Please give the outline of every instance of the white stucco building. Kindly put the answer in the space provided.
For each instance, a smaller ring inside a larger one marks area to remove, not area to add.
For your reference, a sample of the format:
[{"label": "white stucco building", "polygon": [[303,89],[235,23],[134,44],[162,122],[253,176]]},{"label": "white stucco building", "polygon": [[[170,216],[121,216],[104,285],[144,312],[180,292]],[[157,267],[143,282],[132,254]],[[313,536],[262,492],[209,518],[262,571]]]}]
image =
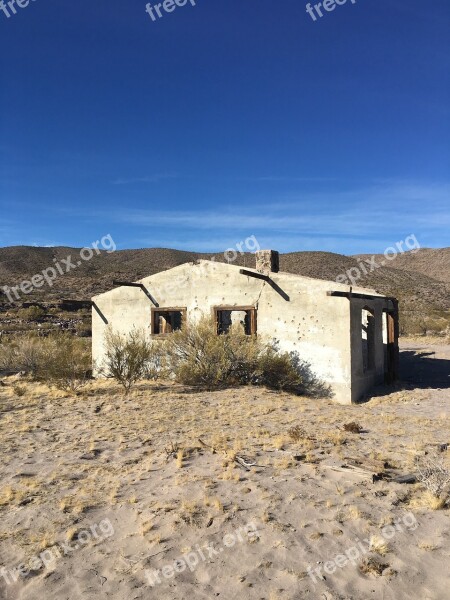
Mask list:
[{"label": "white stucco building", "polygon": [[180,327],[183,319],[191,326],[204,314],[213,315],[217,323],[218,333],[225,332],[231,323],[237,320],[243,324],[247,333],[279,340],[280,350],[297,351],[301,359],[307,361],[316,375],[331,386],[337,403],[351,403],[360,401],[374,385],[396,380],[398,367],[398,307],[395,299],[383,296],[370,289],[353,288],[331,281],[320,280],[278,271],[278,253],[271,251],[256,252],[256,269],[244,269],[235,265],[202,260],[195,263],[187,263],[132,283],[117,281],[117,287],[93,298],[93,359],[96,366],[102,365],[104,357],[106,327],[127,334],[133,327],[146,330],[150,338],[161,338]]}]

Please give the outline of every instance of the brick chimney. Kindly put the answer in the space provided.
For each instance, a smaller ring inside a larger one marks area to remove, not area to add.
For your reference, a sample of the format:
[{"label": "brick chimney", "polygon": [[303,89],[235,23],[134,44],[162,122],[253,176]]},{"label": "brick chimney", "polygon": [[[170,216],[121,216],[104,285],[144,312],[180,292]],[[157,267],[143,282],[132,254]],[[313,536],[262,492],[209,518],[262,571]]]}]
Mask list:
[{"label": "brick chimney", "polygon": [[270,273],[275,273],[279,272],[279,252],[272,250],[260,250],[255,253],[256,257],[256,270],[261,273],[265,275],[270,275]]}]

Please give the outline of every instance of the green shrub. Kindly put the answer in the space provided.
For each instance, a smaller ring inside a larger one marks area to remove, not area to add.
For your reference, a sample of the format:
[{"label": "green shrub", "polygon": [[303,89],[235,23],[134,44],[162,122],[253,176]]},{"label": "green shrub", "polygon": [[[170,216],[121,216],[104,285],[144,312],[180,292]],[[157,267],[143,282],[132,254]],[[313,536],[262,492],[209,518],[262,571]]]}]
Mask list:
[{"label": "green shrub", "polygon": [[27,308],[19,309],[18,313],[18,317],[24,320],[29,321],[36,321],[42,319],[46,314],[45,310],[38,306],[31,306]]}]

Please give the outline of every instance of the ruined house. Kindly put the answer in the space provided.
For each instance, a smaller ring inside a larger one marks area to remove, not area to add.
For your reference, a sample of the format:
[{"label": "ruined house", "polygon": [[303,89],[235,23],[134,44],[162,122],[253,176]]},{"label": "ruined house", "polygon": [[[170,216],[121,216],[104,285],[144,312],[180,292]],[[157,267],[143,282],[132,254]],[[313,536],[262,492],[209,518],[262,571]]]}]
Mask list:
[{"label": "ruined house", "polygon": [[187,263],[153,275],[134,283],[116,282],[117,287],[92,299],[93,304],[92,319],[94,372],[98,373],[104,359],[106,330],[109,326],[115,331],[126,333],[135,328],[145,330],[152,339],[162,339],[181,327],[184,321],[191,327],[204,314],[212,315],[216,322],[218,335],[226,332],[233,323],[240,322],[248,335],[256,335],[278,340],[281,350],[297,352],[301,359],[310,363],[312,371],[323,381],[331,386],[336,401],[345,404],[358,402],[376,385],[395,381],[398,368],[398,306],[396,300],[379,294],[372,290],[347,286],[333,281],[320,280],[279,271],[279,253],[269,250],[256,252],[256,269],[249,269],[230,264],[201,260],[195,263]]}]

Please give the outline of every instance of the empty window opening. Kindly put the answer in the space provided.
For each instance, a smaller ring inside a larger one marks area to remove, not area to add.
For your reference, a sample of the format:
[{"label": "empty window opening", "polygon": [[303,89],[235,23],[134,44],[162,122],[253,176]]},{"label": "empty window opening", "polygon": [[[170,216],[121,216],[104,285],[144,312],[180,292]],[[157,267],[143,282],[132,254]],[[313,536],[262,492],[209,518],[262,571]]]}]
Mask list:
[{"label": "empty window opening", "polygon": [[186,309],[178,308],[163,309],[159,308],[152,311],[152,335],[165,335],[181,329],[184,322]]},{"label": "empty window opening", "polygon": [[256,334],[256,309],[247,307],[219,307],[214,309],[215,315],[215,319],[217,326],[217,330],[219,334],[224,334],[229,332],[232,327],[236,328],[241,327],[246,335],[251,335]]},{"label": "empty window opening", "polygon": [[362,328],[361,332],[362,336],[362,346],[363,372],[366,372],[374,368],[375,364],[375,319],[374,312],[369,308],[365,307],[362,311]]},{"label": "empty window opening", "polygon": [[393,382],[395,378],[396,362],[395,326],[395,315],[392,311],[384,310],[383,313],[382,328],[383,338],[384,360],[385,379],[387,383]]}]

